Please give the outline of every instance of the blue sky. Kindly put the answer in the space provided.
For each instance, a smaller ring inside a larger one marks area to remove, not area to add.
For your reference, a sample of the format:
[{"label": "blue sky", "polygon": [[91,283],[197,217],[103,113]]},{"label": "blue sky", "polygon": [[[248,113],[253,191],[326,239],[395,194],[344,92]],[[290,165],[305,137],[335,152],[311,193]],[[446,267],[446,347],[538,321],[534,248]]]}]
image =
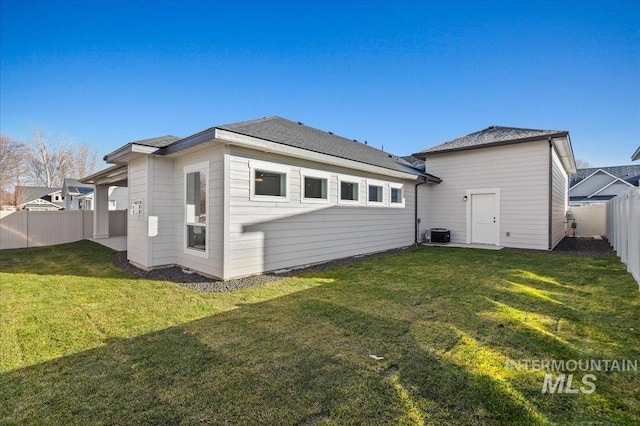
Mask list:
[{"label": "blue sky", "polygon": [[617,2],[270,2],[16,1],[0,1],[0,130],[3,135],[26,141],[33,127],[45,127],[56,137],[66,137],[95,147],[102,156],[131,141],[168,134],[187,136],[212,126],[268,116],[278,115],[378,147],[397,154],[409,154],[493,125],[570,131],[576,157],[597,166],[629,164],[631,155],[640,144],[640,1]]}]

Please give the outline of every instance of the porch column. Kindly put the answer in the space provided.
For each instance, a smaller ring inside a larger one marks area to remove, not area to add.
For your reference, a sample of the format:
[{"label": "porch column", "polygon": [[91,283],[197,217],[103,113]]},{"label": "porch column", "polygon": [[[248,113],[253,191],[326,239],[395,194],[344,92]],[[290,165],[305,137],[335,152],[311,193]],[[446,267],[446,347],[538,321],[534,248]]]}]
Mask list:
[{"label": "porch column", "polygon": [[93,237],[97,239],[102,238],[109,238],[109,213],[108,209],[109,185],[95,185],[94,200],[93,231]]}]

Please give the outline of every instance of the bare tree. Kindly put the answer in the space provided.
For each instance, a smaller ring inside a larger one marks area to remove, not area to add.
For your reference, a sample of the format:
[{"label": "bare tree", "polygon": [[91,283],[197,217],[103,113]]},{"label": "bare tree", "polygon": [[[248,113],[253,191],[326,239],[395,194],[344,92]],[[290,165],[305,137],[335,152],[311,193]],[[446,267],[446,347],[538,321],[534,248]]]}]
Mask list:
[{"label": "bare tree", "polygon": [[50,134],[40,129],[35,129],[32,134],[28,166],[33,183],[48,187],[61,187],[65,178],[82,178],[95,171],[98,165],[98,153],[90,148],[86,144],[76,145],[69,140],[65,139],[53,141]]},{"label": "bare tree", "polygon": [[591,165],[591,164],[584,160],[580,159],[577,159],[575,160],[576,164],[576,168],[580,169],[593,167]]},{"label": "bare tree", "polygon": [[7,203],[15,200],[14,187],[25,182],[26,178],[26,160],[28,152],[26,146],[22,143],[16,141],[10,137],[0,136],[0,206]]}]

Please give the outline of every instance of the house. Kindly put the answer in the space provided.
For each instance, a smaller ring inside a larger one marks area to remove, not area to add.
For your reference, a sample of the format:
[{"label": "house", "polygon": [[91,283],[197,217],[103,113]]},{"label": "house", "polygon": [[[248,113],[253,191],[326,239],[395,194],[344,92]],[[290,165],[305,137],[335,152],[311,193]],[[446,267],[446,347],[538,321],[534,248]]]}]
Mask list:
[{"label": "house", "polygon": [[428,228],[445,228],[450,230],[451,241],[457,243],[498,245],[508,247],[545,250],[553,249],[565,235],[566,213],[568,209],[568,175],[574,173],[576,168],[568,131],[540,130],[492,126],[485,129],[416,153],[412,156],[426,161],[426,170],[442,179],[442,184],[431,187],[428,197],[421,200]]},{"label": "house", "polygon": [[[95,186],[94,237],[109,237],[108,208],[108,187],[115,185],[129,187],[127,257],[130,262],[146,270],[176,264],[217,278],[226,279],[312,264],[340,258],[407,246],[419,242],[430,226],[450,227],[455,241],[465,242],[465,230],[434,206],[439,203],[447,204],[455,220],[464,194],[473,197],[467,205],[480,204],[478,188],[498,188],[496,219],[514,236],[485,242],[505,245],[547,249],[556,244],[558,210],[562,220],[558,225],[563,235],[567,195],[567,169],[575,170],[568,132],[545,132],[517,138],[455,153],[426,154],[422,159],[409,161],[359,142],[278,117],[267,118],[213,127],[184,138],[166,136],[129,143],[104,157],[113,166],[81,180]],[[478,158],[485,158],[487,165],[506,165],[509,161],[520,163],[496,178],[484,169],[484,177],[474,176],[483,185],[469,184],[458,194],[458,185],[467,182],[456,174],[470,175]],[[446,167],[435,166],[448,177],[442,180],[433,170],[430,157],[425,171],[424,158],[433,155],[436,163],[452,155],[461,163],[451,165],[453,175]],[[548,205],[552,178],[554,184],[549,214],[553,213],[553,242],[548,242],[550,223],[547,216],[530,223],[529,218],[548,210],[537,205]],[[529,173],[534,191],[524,196],[513,195],[512,186],[523,185],[528,164],[536,165]],[[512,157],[492,159],[504,152]],[[533,154],[540,159],[519,158]],[[529,216],[524,209],[535,209]]]},{"label": "house", "polygon": [[17,209],[19,210],[36,211],[57,211],[65,209],[61,188],[40,187],[28,186],[16,186],[15,190]]},{"label": "house", "polygon": [[640,165],[626,165],[624,166],[602,167],[578,169],[575,175],[571,177],[569,185],[570,205],[577,206],[598,203],[603,203],[629,190],[629,188],[638,186],[640,178]]},{"label": "house", "polygon": [[62,194],[65,200],[65,208],[68,210],[92,210],[92,197],[89,196],[93,193],[93,185],[85,184],[76,179],[66,178],[63,180]]},{"label": "house", "polygon": [[632,156],[632,161],[635,161],[640,160],[640,146],[639,146]]},{"label": "house", "polygon": [[440,180],[416,169],[402,159],[359,142],[277,117],[270,118],[214,127],[182,139],[170,136],[130,143],[106,156],[105,160],[115,166],[82,180],[96,185],[96,216],[94,229],[97,237],[108,235],[108,223],[99,217],[106,209],[99,207],[109,185],[126,180],[129,191],[129,214],[127,252],[129,261],[143,268],[153,268],[176,264],[216,277],[225,279],[314,263],[414,244],[417,237],[415,204],[416,184],[436,184]]}]

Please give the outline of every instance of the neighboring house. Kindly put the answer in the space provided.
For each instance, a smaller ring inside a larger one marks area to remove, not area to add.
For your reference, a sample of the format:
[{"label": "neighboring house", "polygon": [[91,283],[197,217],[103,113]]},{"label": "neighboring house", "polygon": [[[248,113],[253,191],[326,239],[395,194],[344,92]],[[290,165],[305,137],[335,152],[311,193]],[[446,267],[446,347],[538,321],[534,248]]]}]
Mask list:
[{"label": "neighboring house", "polygon": [[93,203],[91,195],[94,189],[92,185],[81,183],[78,179],[65,178],[63,184],[62,191],[65,201],[65,206],[67,210],[93,210]]},{"label": "neighboring house", "polygon": [[638,148],[632,156],[632,161],[635,161],[640,160],[640,145]]},{"label": "neighboring house", "polygon": [[492,126],[481,131],[467,135],[412,155],[426,161],[426,170],[442,179],[442,184],[432,187],[428,198],[420,201],[425,203],[427,228],[446,228],[451,230],[451,242],[490,244],[520,248],[546,250],[553,249],[565,235],[566,213],[568,209],[568,174],[574,173],[576,168],[569,135],[566,131],[538,130]]},{"label": "neighboring house", "polygon": [[603,203],[610,199],[627,191],[629,188],[638,186],[640,178],[640,165],[627,165],[623,166],[603,167],[578,169],[575,175],[570,178],[570,205],[575,206],[597,203]]},{"label": "neighboring house", "polygon": [[57,211],[65,209],[61,188],[58,188],[23,186],[16,186],[15,191],[16,194],[17,210],[37,211]]},{"label": "neighboring house", "polygon": [[[535,132],[536,139],[522,140],[522,130],[515,128],[517,137],[462,152],[433,154],[435,164],[452,156],[458,160],[446,167],[435,166],[448,177],[442,181],[433,170],[430,157],[425,174],[423,161],[408,161],[364,144],[278,117],[262,119],[214,127],[182,139],[170,136],[129,143],[104,157],[113,166],[82,180],[95,186],[94,234],[97,238],[108,237],[108,187],[115,185],[129,187],[127,258],[131,263],[146,269],[177,265],[223,279],[312,264],[340,258],[413,245],[432,226],[451,228],[453,241],[465,242],[465,227],[459,228],[457,221],[465,194],[473,198],[465,206],[480,205],[478,188],[493,188],[492,197],[499,207],[494,212],[502,229],[512,236],[483,242],[519,247],[547,249],[557,244],[557,235],[563,234],[567,195],[567,171],[575,168],[568,132]],[[549,241],[549,229],[553,230],[553,238]],[[439,214],[444,208],[452,214]],[[492,169],[505,169],[497,174]]]}]

